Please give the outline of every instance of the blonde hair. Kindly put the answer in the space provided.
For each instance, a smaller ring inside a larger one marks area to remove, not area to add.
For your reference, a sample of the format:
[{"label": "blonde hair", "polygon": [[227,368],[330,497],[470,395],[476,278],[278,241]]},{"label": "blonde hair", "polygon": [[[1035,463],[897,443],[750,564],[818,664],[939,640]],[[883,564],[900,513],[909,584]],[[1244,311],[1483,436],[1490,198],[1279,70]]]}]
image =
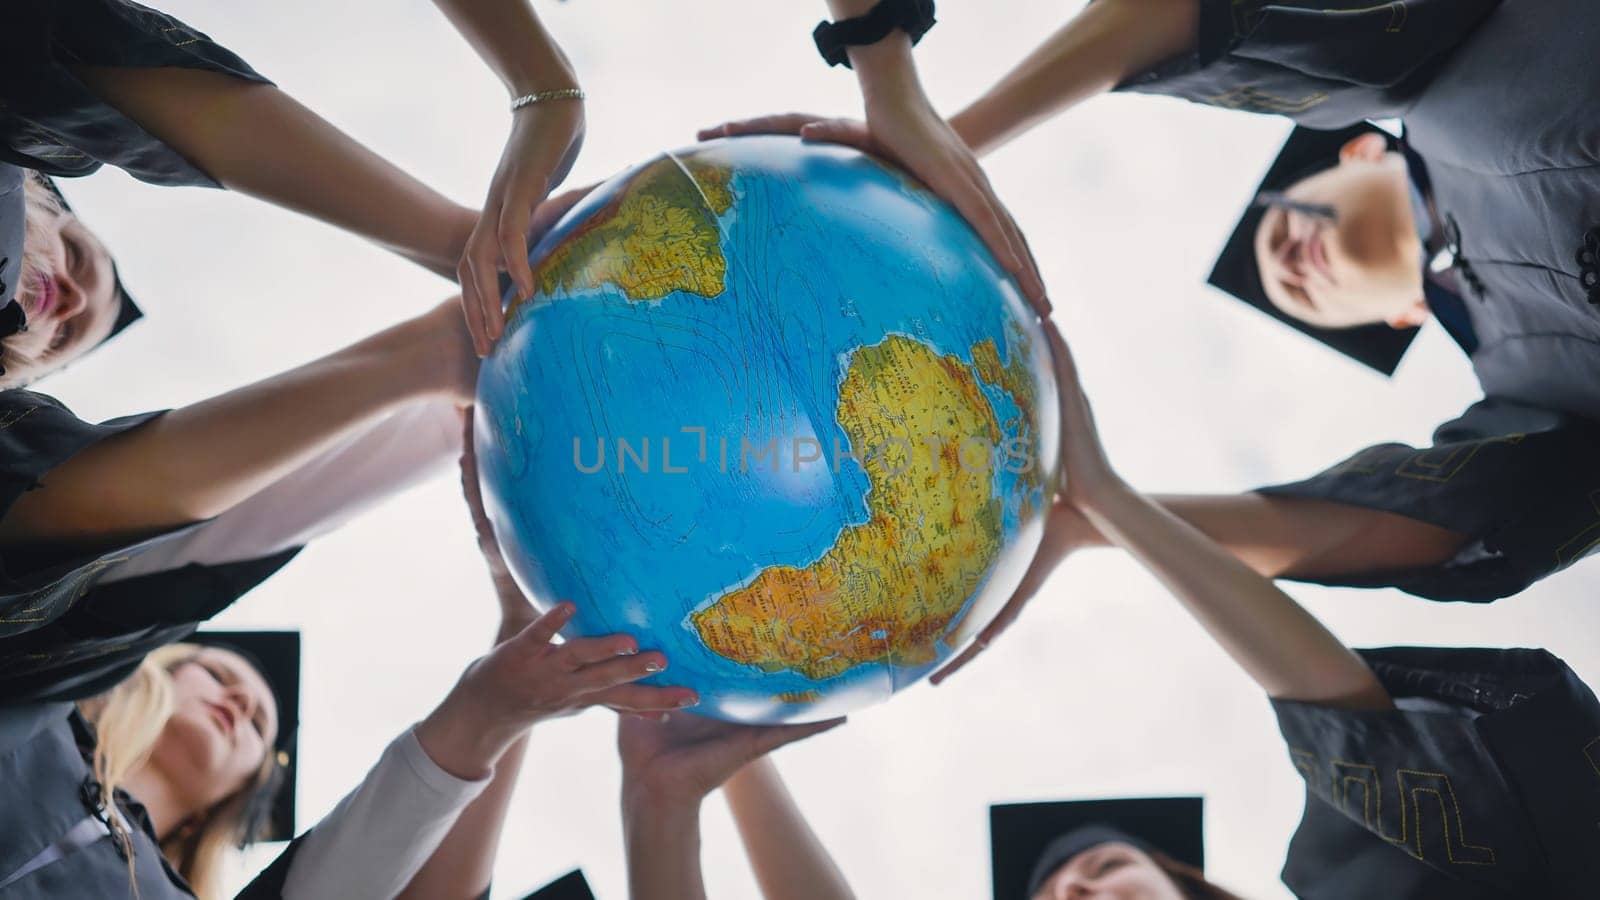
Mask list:
[{"label": "blonde hair", "polygon": [[[79,702],[80,712],[96,727],[97,737],[92,766],[100,788],[102,805],[110,806],[117,786],[146,762],[173,712],[172,670],[196,659],[203,648],[193,644],[174,644],[156,649],[146,656],[134,674],[104,694]],[[162,853],[202,900],[220,896],[222,865],[228,851],[257,836],[245,833],[247,810],[252,794],[271,778],[275,759],[269,748],[252,781],[159,842]],[[130,882],[134,862],[129,853]]]},{"label": "blonde hair", "polygon": [[[39,274],[50,275],[51,269],[45,239],[46,229],[63,217],[71,215],[62,205],[58,197],[45,183],[42,176],[30,170],[24,173],[24,236],[14,295],[17,301],[32,300]],[[34,370],[39,359],[17,347],[4,346],[4,341],[0,339],[0,359],[9,371],[14,361],[22,364],[18,371]],[[0,387],[18,387],[30,380],[9,375],[0,380]]]}]

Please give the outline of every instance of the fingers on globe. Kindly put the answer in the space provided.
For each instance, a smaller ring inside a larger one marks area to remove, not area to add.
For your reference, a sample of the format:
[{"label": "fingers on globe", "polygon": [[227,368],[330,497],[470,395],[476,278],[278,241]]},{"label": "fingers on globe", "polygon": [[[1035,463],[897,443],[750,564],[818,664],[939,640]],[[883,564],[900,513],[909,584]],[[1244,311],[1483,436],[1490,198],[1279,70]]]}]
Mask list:
[{"label": "fingers on globe", "polygon": [[462,287],[462,305],[475,351],[481,357],[486,356],[490,348],[486,327],[486,305],[491,303],[498,307],[498,285],[492,256],[484,257],[480,239],[475,235],[469,242],[467,251],[458,267],[457,275]]},{"label": "fingers on globe", "polygon": [[576,609],[569,601],[558,604],[535,619],[517,638],[522,642],[529,645],[548,645],[571,617]]},{"label": "fingers on globe", "polygon": [[[527,233],[536,205],[544,199],[549,180],[543,173],[520,177],[511,184],[498,220],[497,237],[501,256],[521,299],[529,298],[535,290],[534,278],[528,259]],[[503,315],[492,315],[489,319],[492,335],[497,338],[503,329]]]},{"label": "fingers on globe", "polygon": [[570,683],[576,693],[595,693],[635,682],[662,670],[665,666],[664,658],[657,654],[653,653],[632,657],[621,656],[581,667],[572,673]]}]

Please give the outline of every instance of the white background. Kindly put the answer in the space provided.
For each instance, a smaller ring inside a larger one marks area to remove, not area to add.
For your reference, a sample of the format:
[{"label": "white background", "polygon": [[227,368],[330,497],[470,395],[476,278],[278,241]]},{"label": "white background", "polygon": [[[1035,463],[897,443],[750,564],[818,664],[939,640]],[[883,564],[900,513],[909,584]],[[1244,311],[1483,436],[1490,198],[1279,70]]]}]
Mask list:
[{"label": "white background", "polygon": [[[1276,876],[1303,797],[1264,698],[1149,577],[1120,555],[1102,550],[1069,561],[1002,644],[944,688],[914,687],[835,732],[781,754],[783,771],[862,898],[988,896],[987,805],[992,802],[1171,793],[1205,794],[1211,875],[1251,897],[1286,897]],[[1217,248],[1287,129],[1286,122],[1130,95],[1098,100],[1030,134],[986,161],[995,184],[1029,235],[1092,396],[1114,459],[1136,485],[1154,491],[1229,491],[1305,475],[1381,439],[1417,443],[1478,396],[1468,364],[1438,328],[1429,326],[1392,381],[1375,376],[1201,285]],[[150,188],[110,169],[66,189],[84,217],[106,237],[149,318],[90,359],[42,385],[91,419],[185,404],[308,360],[445,298],[451,286],[358,240],[248,199],[212,191]],[[305,552],[297,562],[218,619],[223,626],[300,626],[306,639],[299,801],[305,827],[357,782],[387,741],[430,708],[494,633],[495,608],[451,474],[405,495]],[[277,0],[267,5],[170,0],[163,7],[229,46],[294,95],[385,156],[466,203],[482,197],[509,123],[504,90],[426,2]],[[588,94],[589,138],[570,183],[589,183],[661,150],[692,142],[695,127],[729,118],[791,109],[853,114],[859,102],[850,73],[822,65],[808,39],[823,4],[742,0],[582,0],[537,6],[574,61]],[[502,844],[495,894],[511,898],[579,864],[603,899],[624,897],[612,715],[597,712],[538,727]],[[1351,644],[1545,645],[1591,680],[1600,676],[1594,560],[1489,607],[1435,604],[1396,593],[1290,587]],[[916,55],[930,94],[946,113],[958,110],[1068,15],[1065,3],[1014,0],[1004,3],[948,2]],[[756,896],[724,807],[715,797],[706,806],[704,853],[712,897]]]}]

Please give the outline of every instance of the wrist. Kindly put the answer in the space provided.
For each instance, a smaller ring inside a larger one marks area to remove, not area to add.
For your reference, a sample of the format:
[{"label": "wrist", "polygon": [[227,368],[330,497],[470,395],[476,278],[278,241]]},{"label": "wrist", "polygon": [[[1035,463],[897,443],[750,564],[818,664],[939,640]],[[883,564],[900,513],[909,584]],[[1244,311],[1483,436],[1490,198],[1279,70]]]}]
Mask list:
[{"label": "wrist", "polygon": [[430,311],[407,322],[400,326],[407,334],[404,356],[409,364],[406,377],[417,378],[416,391],[425,396],[449,399],[460,404],[471,404],[474,395],[479,362],[471,343],[458,297],[440,304]]},{"label": "wrist", "polygon": [[847,50],[851,65],[857,76],[864,102],[869,109],[875,104],[888,103],[900,104],[909,99],[925,99],[915,66],[911,40],[904,32],[896,30],[874,44],[851,47]]},{"label": "wrist", "polygon": [[407,399],[418,399],[435,396],[440,393],[441,370],[440,363],[442,344],[440,333],[442,323],[437,308],[419,316],[401,322],[377,337],[375,351],[387,358],[386,367],[394,371],[395,377]]},{"label": "wrist", "polygon": [[508,67],[502,74],[503,83],[513,98],[533,92],[581,88],[577,76],[567,57],[553,41],[547,41],[541,51],[520,55],[514,64]]},{"label": "wrist", "polygon": [[1147,502],[1144,497],[1114,474],[1068,486],[1070,499],[1091,523],[1097,527],[1099,521],[1115,521],[1139,505]]},{"label": "wrist", "polygon": [[458,683],[442,703],[416,726],[415,733],[425,752],[442,769],[457,777],[467,780],[479,780],[492,774],[495,762],[516,739],[523,729],[516,728],[491,713],[473,694]]},{"label": "wrist", "polygon": [[625,773],[621,793],[624,827],[628,830],[650,830],[681,827],[686,824],[697,829],[699,810],[704,797],[686,796],[679,792],[666,789],[646,778],[634,778]]}]

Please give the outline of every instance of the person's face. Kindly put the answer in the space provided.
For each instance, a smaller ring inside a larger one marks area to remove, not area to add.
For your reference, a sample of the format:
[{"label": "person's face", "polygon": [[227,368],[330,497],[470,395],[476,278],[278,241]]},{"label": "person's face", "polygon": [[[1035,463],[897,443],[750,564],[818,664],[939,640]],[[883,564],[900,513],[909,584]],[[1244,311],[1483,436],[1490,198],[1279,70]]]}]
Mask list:
[{"label": "person's face", "polygon": [[262,676],[245,659],[227,650],[206,647],[195,658],[171,670],[174,710],[151,752],[151,759],[197,813],[244,788],[253,780],[275,740],[278,726],[275,700]]},{"label": "person's face", "polygon": [[1387,150],[1382,136],[1367,134],[1346,143],[1336,166],[1299,181],[1284,192],[1290,200],[1332,208],[1334,221],[1295,209],[1269,208],[1257,229],[1255,245],[1259,271],[1267,295],[1280,311],[1314,326],[1337,328],[1385,322],[1397,328],[1420,324],[1428,316],[1422,290],[1422,249],[1413,222],[1404,158]]},{"label": "person's face", "polygon": [[5,338],[6,358],[7,382],[29,382],[85,354],[110,334],[119,312],[112,261],[106,247],[74,215],[63,213],[41,228],[45,266],[17,288],[16,296],[23,306],[27,330]]},{"label": "person's face", "polygon": [[1148,855],[1131,845],[1120,842],[1109,842],[1092,847],[1077,854],[1052,874],[1030,900],[1184,900],[1182,892]]}]

